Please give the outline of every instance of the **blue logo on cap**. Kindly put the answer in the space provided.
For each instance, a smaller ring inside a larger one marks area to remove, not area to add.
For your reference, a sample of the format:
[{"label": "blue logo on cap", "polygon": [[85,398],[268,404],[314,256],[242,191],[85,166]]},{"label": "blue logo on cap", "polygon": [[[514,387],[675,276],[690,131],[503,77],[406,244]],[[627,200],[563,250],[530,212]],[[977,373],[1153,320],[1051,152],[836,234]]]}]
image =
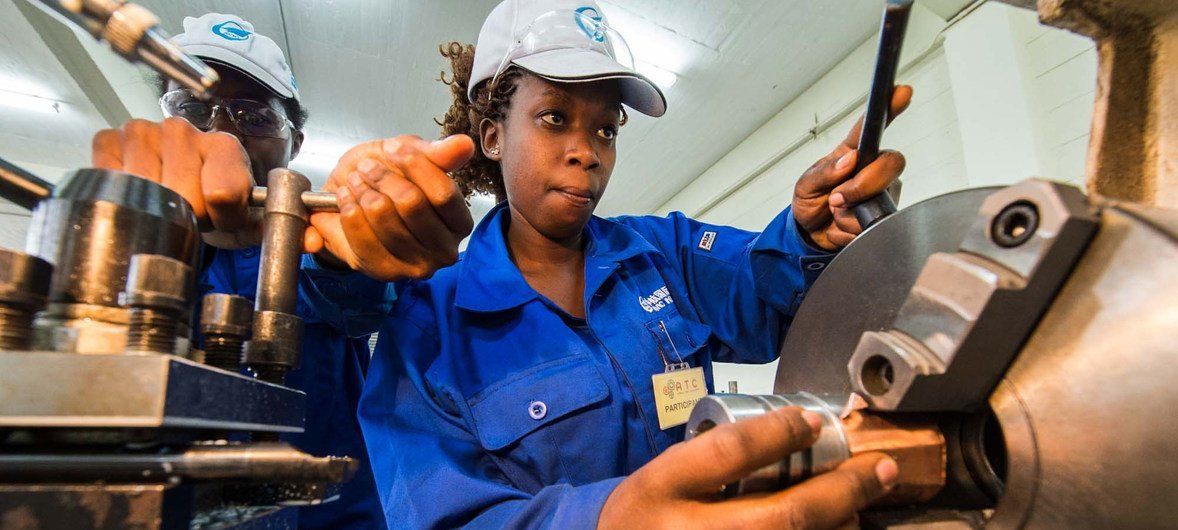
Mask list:
[{"label": "blue logo on cap", "polygon": [[605,38],[605,32],[603,26],[603,18],[595,8],[587,6],[576,9],[575,18],[578,25],[581,29],[588,37],[597,42],[604,42]]},{"label": "blue logo on cap", "polygon": [[241,41],[248,40],[252,33],[236,22],[231,20],[216,25],[212,27],[212,32],[216,35],[230,41]]}]

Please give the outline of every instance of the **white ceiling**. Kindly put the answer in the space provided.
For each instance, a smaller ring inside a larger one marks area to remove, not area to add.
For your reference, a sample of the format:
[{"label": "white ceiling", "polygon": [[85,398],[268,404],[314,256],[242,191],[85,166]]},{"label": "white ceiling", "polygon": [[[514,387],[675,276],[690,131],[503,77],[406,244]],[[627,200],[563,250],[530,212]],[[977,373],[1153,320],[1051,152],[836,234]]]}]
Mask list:
[{"label": "white ceiling", "polygon": [[[652,212],[747,136],[877,30],[883,1],[855,0],[601,0],[604,13],[628,41],[637,60],[677,74],[678,82],[666,90],[669,112],[658,120],[635,114],[620,136],[619,162],[599,214]],[[473,42],[483,19],[498,0],[184,0],[145,0],[139,2],[158,14],[168,32],[179,32],[183,17],[215,11],[237,14],[253,23],[258,32],[274,38],[287,52],[311,117],[307,126],[307,145],[292,166],[322,178],[342,151],[358,141],[404,133],[433,137],[439,133],[433,120],[448,108],[448,89],[436,80],[445,65],[436,46],[450,40]],[[90,43],[63,45],[16,4],[27,0],[0,0],[0,90],[31,91],[63,102],[56,113],[0,106],[0,156],[36,167],[68,168],[86,165],[91,133],[123,115],[158,118],[150,88],[139,70],[124,65]],[[78,87],[95,78],[77,74],[87,66],[78,56],[90,56],[114,97]],[[926,5],[948,18],[969,0],[925,0]]]}]

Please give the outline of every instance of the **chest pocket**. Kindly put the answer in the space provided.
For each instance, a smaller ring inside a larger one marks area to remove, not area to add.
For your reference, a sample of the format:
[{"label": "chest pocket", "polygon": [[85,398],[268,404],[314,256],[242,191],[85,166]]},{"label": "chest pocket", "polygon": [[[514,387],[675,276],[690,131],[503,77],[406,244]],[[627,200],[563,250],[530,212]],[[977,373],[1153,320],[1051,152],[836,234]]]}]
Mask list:
[{"label": "chest pocket", "polygon": [[585,462],[586,457],[602,440],[594,436],[605,422],[616,424],[622,420],[608,404],[610,394],[601,374],[588,357],[572,356],[545,363],[510,377],[483,390],[468,400],[477,436],[483,448],[493,455],[513,484],[526,491],[536,491],[545,484],[566,483],[580,484],[611,476],[596,477],[604,472]]},{"label": "chest pocket", "polygon": [[701,366],[704,361],[701,356],[707,356],[710,360],[710,354],[705,350],[711,335],[711,329],[706,325],[692,321],[680,315],[676,310],[662,312],[658,317],[645,322],[646,339],[652,341],[661,358],[665,358],[667,363],[687,362],[694,366]]}]

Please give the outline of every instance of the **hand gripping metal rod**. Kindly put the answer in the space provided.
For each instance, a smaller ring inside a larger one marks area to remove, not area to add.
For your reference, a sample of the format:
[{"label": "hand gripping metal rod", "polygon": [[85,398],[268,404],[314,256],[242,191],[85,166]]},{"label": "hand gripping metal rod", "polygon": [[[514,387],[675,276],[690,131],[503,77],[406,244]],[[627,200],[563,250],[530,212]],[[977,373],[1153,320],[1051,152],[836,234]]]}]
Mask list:
[{"label": "hand gripping metal rod", "polygon": [[[881,138],[887,123],[905,31],[913,0],[887,0],[881,26],[877,60],[858,145],[857,163],[853,174],[857,174],[878,158]],[[861,227],[865,230],[883,218],[896,212],[896,206],[889,194],[885,192],[852,207]]]}]

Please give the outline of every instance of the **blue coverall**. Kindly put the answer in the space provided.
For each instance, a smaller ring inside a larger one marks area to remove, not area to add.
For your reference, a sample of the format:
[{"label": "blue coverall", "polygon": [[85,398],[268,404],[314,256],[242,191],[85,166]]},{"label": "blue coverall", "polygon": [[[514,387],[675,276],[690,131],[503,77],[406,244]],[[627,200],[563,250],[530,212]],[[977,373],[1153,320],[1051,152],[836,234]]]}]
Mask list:
[{"label": "blue coverall", "polygon": [[502,203],[480,223],[460,261],[428,280],[405,283],[382,331],[366,381],[359,414],[388,524],[396,528],[509,527],[593,528],[606,498],[623,478],[684,437],[684,426],[659,430],[651,377],[664,372],[664,356],[703,368],[711,391],[712,361],[763,363],[776,358],[780,340],[806,290],[832,256],[806,245],[788,208],[760,234],[697,222],[677,213],[664,217],[592,218],[588,224],[585,263],[585,319],[575,318],[532,289],[509,258],[504,235],[510,215]]},{"label": "blue coverall", "polygon": [[[321,505],[299,508],[299,529],[346,529],[365,530],[385,528],[384,517],[377,497],[367,453],[355,413],[370,355],[368,338],[382,323],[394,298],[391,286],[356,273],[336,272],[319,267],[309,255],[304,255],[301,269],[297,312],[304,320],[304,340],[300,368],[287,373],[286,384],[307,393],[305,433],[281,436],[296,448],[316,456],[336,455],[356,457],[362,462],[354,478],[344,485],[339,500]],[[260,249],[255,247],[231,251],[205,247],[205,253],[212,253],[200,282],[202,295],[209,292],[236,294],[254,300],[260,260]]]}]

